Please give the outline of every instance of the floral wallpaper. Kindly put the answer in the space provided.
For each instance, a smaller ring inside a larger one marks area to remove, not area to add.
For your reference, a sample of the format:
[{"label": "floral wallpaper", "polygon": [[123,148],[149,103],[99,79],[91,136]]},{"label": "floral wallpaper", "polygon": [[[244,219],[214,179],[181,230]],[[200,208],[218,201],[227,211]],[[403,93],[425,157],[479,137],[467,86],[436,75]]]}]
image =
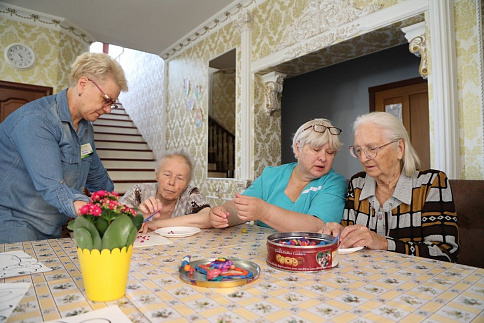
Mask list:
[{"label": "floral wallpaper", "polygon": [[[165,132],[166,138],[165,142],[167,150],[185,149],[195,162],[193,184],[199,187],[203,193],[209,196],[216,190],[214,181],[207,180],[207,140],[208,126],[207,122],[208,106],[208,95],[207,91],[209,79],[208,72],[208,61],[236,47],[240,44],[240,35],[235,25],[231,24],[224,27],[215,33],[210,38],[206,38],[169,61],[166,66],[167,70],[167,100],[166,127]],[[195,103],[193,109],[187,110],[186,101],[194,98]],[[201,89],[198,101],[194,90],[198,84]],[[191,84],[186,92],[184,87],[185,79]],[[203,121],[201,125],[197,124],[197,119],[201,116]],[[236,106],[236,111],[240,111],[240,107]],[[237,57],[241,56],[237,52]],[[236,126],[240,128],[240,123]],[[239,64],[238,58],[237,69]]]},{"label": "floral wallpaper", "polygon": [[45,27],[3,18],[0,21],[0,48],[5,49],[10,43],[23,43],[33,49],[35,56],[35,64],[32,68],[25,70],[19,70],[14,68],[6,62],[2,51],[0,58],[0,71],[1,79],[5,81],[15,82],[52,87],[54,94],[69,86],[69,78],[70,66],[77,56],[84,52],[89,50],[89,44],[81,39],[72,37],[62,32]]},{"label": "floral wallpaper", "polygon": [[479,46],[478,38],[480,31],[482,36],[482,24],[476,23],[480,14],[477,4],[479,0],[474,1],[462,0],[456,0],[455,4],[456,46],[457,65],[459,78],[457,79],[460,132],[460,146],[462,170],[462,177],[465,179],[484,179],[484,167],[483,162],[484,158],[483,135],[483,111],[484,107],[483,98],[483,74],[482,58],[483,60],[482,38]]}]

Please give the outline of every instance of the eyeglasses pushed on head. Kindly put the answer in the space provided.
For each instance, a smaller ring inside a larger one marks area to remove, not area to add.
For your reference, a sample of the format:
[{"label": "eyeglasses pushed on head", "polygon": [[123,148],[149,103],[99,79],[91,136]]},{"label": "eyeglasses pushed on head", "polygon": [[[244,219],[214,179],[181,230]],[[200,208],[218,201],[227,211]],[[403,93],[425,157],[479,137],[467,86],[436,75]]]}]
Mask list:
[{"label": "eyeglasses pushed on head", "polygon": [[111,109],[116,109],[123,105],[118,101],[114,100],[105,93],[99,86],[96,82],[91,79],[88,78],[88,81],[92,82],[98,89],[101,92],[104,99],[103,101],[103,105],[109,105]]},{"label": "eyeglasses pushed on head", "polygon": [[339,135],[342,131],[342,130],[336,127],[328,127],[321,124],[315,124],[305,128],[300,132],[303,132],[311,128],[314,129],[312,130],[319,133],[323,133],[327,130],[329,130],[330,133],[334,135]]}]

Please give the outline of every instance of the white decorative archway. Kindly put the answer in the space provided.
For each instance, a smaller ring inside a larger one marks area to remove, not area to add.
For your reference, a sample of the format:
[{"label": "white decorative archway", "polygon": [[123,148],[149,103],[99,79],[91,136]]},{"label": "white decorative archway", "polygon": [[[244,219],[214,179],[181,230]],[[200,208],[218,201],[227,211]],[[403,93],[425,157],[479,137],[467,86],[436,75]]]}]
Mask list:
[{"label": "white decorative archway", "polygon": [[[457,96],[457,78],[456,57],[454,23],[453,19],[454,1],[426,0],[409,0],[381,10],[373,6],[355,13],[354,8],[344,9],[342,14],[350,13],[352,19],[345,20],[334,17],[333,21],[343,21],[344,23],[326,28],[319,28],[320,33],[314,33],[316,24],[314,20],[308,19],[308,26],[302,25],[299,35],[304,36],[294,42],[288,41],[275,52],[251,64],[251,73],[256,74],[298,57],[305,55],[338,42],[342,39],[349,39],[356,35],[380,29],[394,23],[422,14],[426,15],[427,26],[430,39],[428,58],[432,60],[432,69],[428,76],[432,89],[431,101],[429,103],[430,117],[433,128],[431,132],[432,152],[432,167],[443,171],[452,179],[459,179],[461,175],[461,166],[459,146],[459,120]],[[309,3],[314,8],[324,8],[323,3],[335,0],[314,0]],[[254,104],[242,105],[242,110],[251,108]],[[247,151],[241,150],[242,156],[246,155]],[[252,128],[244,128],[251,134]],[[431,56],[432,52],[440,54]]]}]

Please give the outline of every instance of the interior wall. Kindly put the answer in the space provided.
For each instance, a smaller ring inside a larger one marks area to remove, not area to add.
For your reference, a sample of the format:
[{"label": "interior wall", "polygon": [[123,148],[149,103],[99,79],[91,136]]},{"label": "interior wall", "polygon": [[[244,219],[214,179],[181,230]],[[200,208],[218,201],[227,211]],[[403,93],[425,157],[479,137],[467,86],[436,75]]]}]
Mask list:
[{"label": "interior wall", "polygon": [[236,73],[234,72],[229,73],[223,72],[213,73],[212,100],[212,109],[209,116],[211,117],[232,134],[235,135],[235,108],[236,104],[235,100],[236,96]]},{"label": "interior wall", "polygon": [[[1,18],[0,21],[0,47],[2,51],[0,55],[0,78],[5,81],[52,87],[55,94],[69,86],[69,80],[70,66],[78,55],[89,50],[89,44],[77,38],[71,37],[59,31],[53,30],[49,28],[29,23],[25,23],[14,20]],[[25,70],[20,70],[13,67],[7,63],[3,54],[3,50],[12,43],[22,43],[28,46],[34,51],[35,57],[35,63],[33,67]]]},{"label": "interior wall", "polygon": [[336,156],[333,165],[333,169],[348,179],[354,174],[362,170],[360,163],[349,154],[348,149],[353,143],[352,123],[358,116],[369,112],[369,101],[368,88],[371,87],[412,78],[419,77],[420,58],[409,52],[408,45],[402,45],[325,68],[309,73],[284,80],[284,86],[281,103],[281,163],[296,161],[291,147],[293,136],[301,124],[315,118],[325,118],[330,120],[333,125],[344,130],[340,135],[340,140],[345,144]]},{"label": "interior wall", "polygon": [[[208,114],[208,93],[209,71],[209,61],[234,48],[237,48],[237,56],[236,69],[240,69],[240,53],[237,47],[240,43],[240,33],[238,27],[233,23],[226,26],[170,60],[166,64],[166,96],[165,149],[170,150],[182,149],[188,152],[195,164],[192,185],[198,186],[203,194],[208,197],[209,203],[214,203],[212,198],[218,189],[219,182],[207,178],[208,126],[207,118]],[[236,96],[236,118],[237,122],[236,127],[240,127],[239,117],[240,109],[239,100]],[[187,109],[187,100],[194,100],[193,109]],[[222,195],[233,194],[228,184]],[[236,130],[236,143],[240,146],[240,128],[238,133]],[[197,99],[195,91],[197,85],[202,89]],[[240,83],[238,72],[236,83]],[[241,95],[237,91],[237,96]],[[197,121],[201,118],[202,122]]]},{"label": "interior wall", "polygon": [[165,112],[163,109],[163,102],[165,97],[164,78],[164,61],[157,55],[124,48],[124,52],[119,57],[119,61],[122,66],[128,81],[128,92],[122,92],[119,98],[130,117],[157,158],[161,157],[165,150],[165,138],[164,134],[165,128]]}]

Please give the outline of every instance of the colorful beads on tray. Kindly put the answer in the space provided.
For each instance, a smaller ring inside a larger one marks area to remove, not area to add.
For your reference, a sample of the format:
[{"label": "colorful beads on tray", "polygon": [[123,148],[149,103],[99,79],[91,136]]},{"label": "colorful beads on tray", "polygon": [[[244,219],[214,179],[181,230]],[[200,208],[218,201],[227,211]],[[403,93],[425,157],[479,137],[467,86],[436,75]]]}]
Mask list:
[{"label": "colorful beads on tray", "polygon": [[204,265],[200,265],[196,266],[196,271],[202,274],[206,275],[207,280],[213,281],[217,281],[239,279],[249,278],[253,276],[253,273],[247,270],[240,268],[236,267],[230,259],[224,258],[218,258],[208,264]]},{"label": "colorful beads on tray", "polygon": [[291,239],[279,240],[278,243],[282,245],[301,246],[305,246],[324,245],[329,243],[331,243],[323,240],[313,240],[309,239],[302,237],[304,238],[300,238],[296,239],[297,238]]},{"label": "colorful beads on tray", "polygon": [[190,266],[190,262],[191,256],[187,255],[182,259],[181,266],[183,267],[184,271],[189,272],[191,277],[193,275],[194,269]]}]

